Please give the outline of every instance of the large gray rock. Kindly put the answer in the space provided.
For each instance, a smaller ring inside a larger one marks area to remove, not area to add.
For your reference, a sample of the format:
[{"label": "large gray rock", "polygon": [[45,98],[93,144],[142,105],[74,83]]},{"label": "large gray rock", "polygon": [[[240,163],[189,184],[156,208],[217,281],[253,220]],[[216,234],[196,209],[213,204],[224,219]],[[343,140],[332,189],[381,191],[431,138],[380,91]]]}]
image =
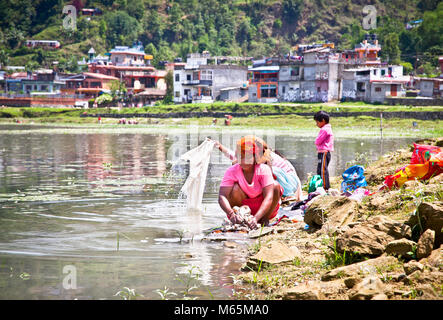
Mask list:
[{"label": "large gray rock", "polygon": [[364,222],[360,223],[352,224],[351,227],[337,237],[336,242],[337,251],[341,253],[345,252],[357,252],[362,255],[377,256],[381,255],[385,250],[387,244],[398,239],[411,237],[411,228],[407,225],[401,222],[396,221],[384,216],[377,216],[371,218]]},{"label": "large gray rock", "polygon": [[405,264],[404,265],[405,274],[408,275],[409,275],[415,272],[416,271],[420,271],[420,272],[424,270],[424,265],[414,260],[411,261]]},{"label": "large gray rock", "polygon": [[418,225],[418,218],[420,218],[421,224],[423,230],[430,229],[435,231],[435,246],[438,247],[443,243],[443,234],[442,230],[443,226],[443,201],[436,201],[431,203],[427,202],[422,202],[419,206],[417,212],[419,213],[413,216],[412,216],[408,223],[413,226]]},{"label": "large gray rock", "polygon": [[399,271],[403,271],[401,266],[396,258],[392,256],[382,256],[377,258],[363,261],[361,262],[345,266],[333,269],[323,275],[321,278],[322,281],[329,281],[338,279],[343,278],[343,279],[348,278],[362,277],[378,275],[382,272],[389,270],[393,272],[397,269]]},{"label": "large gray rock", "polygon": [[361,282],[356,285],[355,289],[351,290],[349,294],[349,300],[369,300],[376,296],[380,298],[380,295],[384,295],[384,289],[385,287],[382,281],[376,276],[371,276],[364,278]]},{"label": "large gray rock", "polygon": [[257,270],[261,267],[262,268],[268,265],[277,264],[287,263],[291,263],[295,258],[300,256],[300,253],[296,247],[289,247],[285,244],[281,242],[277,241],[271,241],[270,243],[262,245],[261,249],[255,255],[251,256],[247,262],[246,266],[253,270]]},{"label": "large gray rock", "polygon": [[417,254],[417,259],[421,259],[426,257],[430,255],[431,254],[434,247],[435,237],[435,231],[430,229],[427,229],[421,236],[418,242],[417,247],[416,256]]},{"label": "large gray rock", "polygon": [[282,296],[283,300],[318,300],[322,298],[320,286],[318,282],[310,281],[311,282],[301,284],[295,287],[285,290]]},{"label": "large gray rock", "polygon": [[420,260],[419,262],[422,264],[427,265],[431,267],[438,268],[443,271],[443,245],[441,245],[440,248],[433,250],[431,254],[427,257]]},{"label": "large gray rock", "polygon": [[305,212],[304,222],[310,226],[319,227],[325,226],[329,231],[333,231],[353,221],[358,212],[358,202],[343,196],[336,197],[330,196],[319,196],[314,199]]},{"label": "large gray rock", "polygon": [[417,244],[413,241],[405,238],[401,238],[403,239],[394,240],[387,244],[385,251],[386,253],[395,255],[396,256],[401,256],[407,258],[411,258],[410,252],[411,253],[412,253]]}]

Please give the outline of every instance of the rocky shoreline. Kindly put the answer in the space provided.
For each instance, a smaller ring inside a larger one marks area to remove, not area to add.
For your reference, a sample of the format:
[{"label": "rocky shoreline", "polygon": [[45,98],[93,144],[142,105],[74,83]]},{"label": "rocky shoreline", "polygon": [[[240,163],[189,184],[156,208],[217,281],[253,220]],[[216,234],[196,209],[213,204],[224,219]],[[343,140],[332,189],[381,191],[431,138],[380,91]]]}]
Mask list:
[{"label": "rocky shoreline", "polygon": [[[304,221],[292,221],[284,218],[278,225],[260,230],[261,235],[249,249],[247,262],[242,269],[243,273],[235,279],[234,294],[234,299],[361,300],[399,300],[410,299],[443,300],[443,173],[425,182],[409,181],[401,188],[378,192],[359,201],[338,195],[325,195],[314,198],[305,213]],[[376,192],[388,174],[392,174],[399,168],[409,163],[412,149],[403,149],[384,156],[367,167],[365,174],[369,191]],[[443,138],[417,141],[422,144],[442,145]],[[332,188],[340,189],[341,176],[332,179]],[[307,222],[309,229],[304,230]]]}]

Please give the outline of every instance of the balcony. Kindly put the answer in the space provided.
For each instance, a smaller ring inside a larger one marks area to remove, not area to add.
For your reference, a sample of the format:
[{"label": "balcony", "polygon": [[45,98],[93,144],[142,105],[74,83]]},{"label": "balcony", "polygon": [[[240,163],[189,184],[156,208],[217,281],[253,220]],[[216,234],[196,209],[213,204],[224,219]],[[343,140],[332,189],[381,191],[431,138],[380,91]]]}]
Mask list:
[{"label": "balcony", "polygon": [[213,100],[212,96],[199,96],[197,95],[193,97],[192,102],[193,103],[212,103],[213,101]]},{"label": "balcony", "polygon": [[263,78],[259,79],[251,79],[251,82],[254,83],[265,83],[274,82],[278,82],[278,78]]},{"label": "balcony", "polygon": [[212,86],[212,80],[200,80],[196,79],[198,80],[184,80],[182,83],[182,85],[199,85],[208,86]]},{"label": "balcony", "polygon": [[198,80],[184,80],[182,83],[182,85],[196,85],[200,83],[200,80],[196,79]]}]

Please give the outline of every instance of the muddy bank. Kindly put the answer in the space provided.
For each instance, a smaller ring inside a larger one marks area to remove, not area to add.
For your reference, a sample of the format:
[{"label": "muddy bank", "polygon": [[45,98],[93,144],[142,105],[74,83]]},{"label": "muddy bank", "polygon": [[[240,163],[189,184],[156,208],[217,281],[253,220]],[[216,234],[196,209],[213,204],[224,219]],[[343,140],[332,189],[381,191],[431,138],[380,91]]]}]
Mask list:
[{"label": "muddy bank", "polygon": [[[269,232],[257,239],[254,245],[249,248],[248,260],[235,280],[235,299],[268,299],[375,300],[431,299],[443,301],[443,173],[425,182],[409,181],[402,188],[379,192],[363,198],[360,202],[338,195],[316,196],[305,213],[304,221],[284,219]],[[377,191],[387,175],[392,174],[410,161],[412,150],[408,145],[404,148],[384,156],[367,167],[365,174],[370,192]],[[443,138],[418,142],[423,144],[442,145]],[[341,176],[332,180],[332,188],[340,190]],[[309,221],[310,228],[305,231],[305,221]]]}]

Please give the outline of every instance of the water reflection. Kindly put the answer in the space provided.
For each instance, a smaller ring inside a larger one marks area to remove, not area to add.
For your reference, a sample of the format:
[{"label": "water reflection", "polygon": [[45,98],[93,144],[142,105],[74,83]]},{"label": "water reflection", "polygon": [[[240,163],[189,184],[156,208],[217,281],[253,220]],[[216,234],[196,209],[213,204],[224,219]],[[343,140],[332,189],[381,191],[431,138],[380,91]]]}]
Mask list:
[{"label": "water reflection", "polygon": [[[198,133],[194,131],[178,133],[103,133],[85,134],[80,130],[75,133],[37,133],[25,129],[21,134],[3,134],[0,138],[0,299],[120,299],[113,295],[124,287],[132,288],[149,299],[160,299],[154,290],[166,287],[176,293],[184,288],[176,276],[187,276],[190,267],[198,270],[200,287],[194,293],[201,298],[210,298],[209,292],[216,298],[226,298],[230,294],[229,275],[238,272],[248,242],[242,234],[228,234],[228,239],[238,242],[238,248],[225,248],[221,242],[205,240],[202,231],[220,225],[224,216],[217,203],[218,188],[222,177],[230,162],[218,151],[213,152],[207,178],[202,211],[187,212],[182,201],[176,198],[189,170],[187,163],[173,164],[179,156],[211,135],[232,149],[242,133],[232,133],[217,137],[212,133]],[[302,181],[306,181],[308,173],[316,171],[316,152],[313,137],[274,136],[263,130],[262,137],[283,154],[294,164]],[[371,159],[412,140],[386,139],[381,146],[379,139],[337,139],[330,167],[331,175],[340,174],[357,153],[367,152]],[[63,289],[63,268],[67,264],[77,268],[78,286],[76,290]]]}]

